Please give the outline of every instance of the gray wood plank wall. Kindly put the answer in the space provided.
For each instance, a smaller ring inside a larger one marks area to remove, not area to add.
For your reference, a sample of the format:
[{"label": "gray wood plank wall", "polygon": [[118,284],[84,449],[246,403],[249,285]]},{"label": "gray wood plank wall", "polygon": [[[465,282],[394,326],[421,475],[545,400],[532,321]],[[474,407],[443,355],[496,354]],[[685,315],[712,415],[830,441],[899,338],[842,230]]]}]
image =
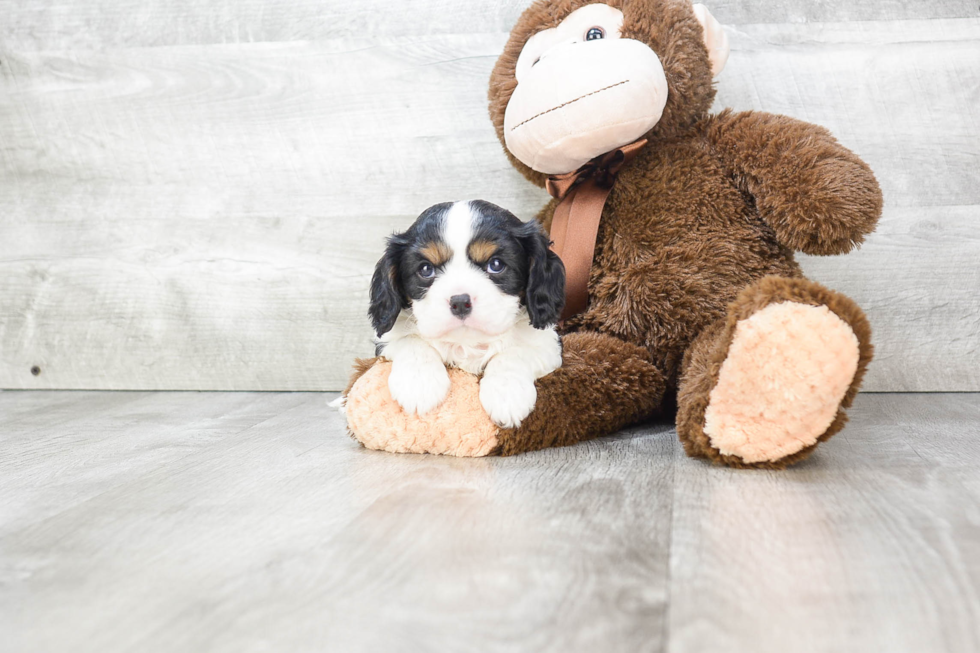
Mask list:
[{"label": "gray wood plank wall", "polygon": [[[422,208],[439,201],[482,196],[529,218],[546,199],[506,164],[486,115],[486,86],[490,69],[526,0],[453,1],[157,0],[0,1],[0,270],[0,388],[339,389],[351,358],[372,351],[365,313],[368,277],[387,233],[407,225]],[[719,82],[718,106],[779,112],[824,125],[873,165],[886,195],[886,213],[878,231],[859,252],[845,257],[803,260],[809,275],[854,297],[871,315],[878,355],[865,388],[882,391],[980,390],[980,6],[971,0],[888,0],[878,3],[717,0],[710,8],[727,27],[734,52]]]}]

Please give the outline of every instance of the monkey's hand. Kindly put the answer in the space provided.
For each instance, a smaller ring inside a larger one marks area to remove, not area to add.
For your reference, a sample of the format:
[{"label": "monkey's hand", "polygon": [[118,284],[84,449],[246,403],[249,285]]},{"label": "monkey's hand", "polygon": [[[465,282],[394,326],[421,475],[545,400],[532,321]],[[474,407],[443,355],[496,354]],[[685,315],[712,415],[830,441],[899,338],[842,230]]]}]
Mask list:
[{"label": "monkey's hand", "polygon": [[830,133],[822,127],[787,117],[759,112],[733,113],[727,110],[712,118],[707,127],[707,136],[729,173],[743,190],[754,197],[761,218],[773,229],[779,242],[789,248],[809,254],[824,255],[847,253],[874,229],[882,209],[882,194],[871,169],[852,152],[840,145]]}]

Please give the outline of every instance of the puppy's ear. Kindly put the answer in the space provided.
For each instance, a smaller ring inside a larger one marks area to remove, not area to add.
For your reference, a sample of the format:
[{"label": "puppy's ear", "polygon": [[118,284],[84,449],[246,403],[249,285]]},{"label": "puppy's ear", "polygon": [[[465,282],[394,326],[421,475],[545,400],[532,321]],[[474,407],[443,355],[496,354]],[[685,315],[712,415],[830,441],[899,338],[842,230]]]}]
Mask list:
[{"label": "puppy's ear", "polygon": [[565,303],[565,271],[563,263],[557,255],[549,249],[550,241],[536,220],[532,220],[520,227],[519,237],[529,259],[529,269],[524,302],[527,308],[532,326],[538,329],[543,329],[557,322]]},{"label": "puppy's ear", "polygon": [[401,310],[408,307],[408,303],[399,278],[399,267],[402,255],[408,243],[403,234],[395,234],[388,239],[385,253],[377,264],[372,279],[370,290],[370,305],[368,313],[378,337],[391,330]]}]

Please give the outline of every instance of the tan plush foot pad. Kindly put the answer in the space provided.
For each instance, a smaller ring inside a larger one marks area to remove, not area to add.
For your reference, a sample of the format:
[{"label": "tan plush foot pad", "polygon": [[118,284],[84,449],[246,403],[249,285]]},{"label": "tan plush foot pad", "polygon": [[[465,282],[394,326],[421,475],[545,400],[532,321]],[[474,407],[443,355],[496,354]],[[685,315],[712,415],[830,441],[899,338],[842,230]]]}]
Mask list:
[{"label": "tan plush foot pad", "polygon": [[354,436],[367,448],[397,453],[429,453],[468,457],[489,455],[497,445],[498,428],[484,411],[479,399],[479,385],[477,377],[457,369],[449,370],[451,388],[445,401],[437,408],[421,417],[406,414],[391,396],[388,386],[388,378],[391,368],[391,362],[378,362],[360,377],[348,391],[345,410],[349,428]]},{"label": "tan plush foot pad", "polygon": [[726,358],[721,367],[717,383],[711,392],[704,419],[704,432],[721,454],[738,456],[748,463],[778,460],[813,445],[835,419],[840,404],[856,373],[859,357],[859,343],[852,329],[827,307],[787,301],[770,305],[738,323]]}]

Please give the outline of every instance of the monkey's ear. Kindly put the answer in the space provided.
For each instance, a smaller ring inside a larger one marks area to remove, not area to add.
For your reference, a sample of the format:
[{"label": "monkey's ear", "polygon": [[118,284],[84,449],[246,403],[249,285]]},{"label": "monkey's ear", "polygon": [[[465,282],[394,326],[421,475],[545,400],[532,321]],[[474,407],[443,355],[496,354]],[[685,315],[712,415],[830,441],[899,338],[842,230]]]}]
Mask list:
[{"label": "monkey's ear", "polygon": [[703,4],[697,3],[692,6],[696,17],[702,26],[704,34],[704,41],[708,51],[713,76],[717,76],[723,69],[727,61],[730,50],[728,38],[721,25],[711,14]]},{"label": "monkey's ear", "polygon": [[394,235],[389,238],[385,254],[378,262],[373,275],[370,288],[370,305],[368,313],[378,337],[391,330],[401,310],[408,305],[399,277],[399,264],[407,242],[403,235]]}]

